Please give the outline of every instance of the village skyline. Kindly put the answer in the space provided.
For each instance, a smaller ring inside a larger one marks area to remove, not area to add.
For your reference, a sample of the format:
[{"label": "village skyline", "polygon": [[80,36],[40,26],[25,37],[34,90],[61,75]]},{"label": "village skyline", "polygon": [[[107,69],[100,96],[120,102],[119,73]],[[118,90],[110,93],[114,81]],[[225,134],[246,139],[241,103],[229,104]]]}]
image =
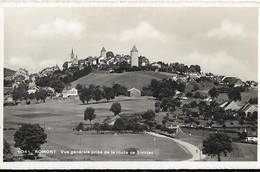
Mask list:
[{"label": "village skyline", "polygon": [[[32,73],[37,72],[46,67],[55,66],[57,63],[61,68],[64,61],[68,60],[69,55],[72,47],[77,52],[78,58],[83,59],[89,56],[98,56],[100,49],[104,46],[107,51],[111,51],[115,54],[125,55],[130,54],[131,49],[135,44],[139,51],[139,54],[148,58],[151,62],[162,61],[166,63],[173,63],[177,62],[189,65],[197,64],[201,66],[203,72],[211,72],[217,75],[222,75],[238,77],[244,80],[253,80],[257,81],[257,69],[257,10],[245,8],[198,8],[194,9],[180,8],[101,8],[88,8],[87,12],[84,8],[30,8],[6,8],[5,13],[5,52],[4,67],[16,70],[20,68],[26,68]],[[132,13],[138,14],[134,19]],[[220,10],[223,15],[218,15]],[[95,15],[95,20],[90,19]],[[207,17],[209,11],[211,15]],[[171,20],[167,21],[170,16]],[[192,22],[194,18],[196,22]],[[46,13],[51,14],[46,16]],[[110,20],[106,17],[109,16]]]}]

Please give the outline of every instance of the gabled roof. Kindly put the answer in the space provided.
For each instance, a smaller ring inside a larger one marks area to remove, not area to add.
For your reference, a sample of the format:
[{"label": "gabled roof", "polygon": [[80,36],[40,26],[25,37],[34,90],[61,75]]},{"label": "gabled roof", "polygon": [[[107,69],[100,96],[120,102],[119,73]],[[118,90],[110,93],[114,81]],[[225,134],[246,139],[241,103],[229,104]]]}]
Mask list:
[{"label": "gabled roof", "polygon": [[103,123],[108,123],[109,124],[114,121],[115,121],[120,118],[122,118],[118,115],[115,116],[110,119],[105,119]]},{"label": "gabled roof", "polygon": [[131,51],[132,52],[138,52],[137,47],[136,49],[135,44]]},{"label": "gabled roof", "polygon": [[244,105],[240,110],[240,111],[244,112],[248,111],[251,107],[255,107],[257,110],[258,106],[257,105],[253,105],[248,103],[249,104]]},{"label": "gabled roof", "polygon": [[137,90],[140,91],[140,90],[134,87],[128,90],[129,91]]},{"label": "gabled roof", "polygon": [[102,52],[106,52],[105,48],[103,47],[101,51]]}]

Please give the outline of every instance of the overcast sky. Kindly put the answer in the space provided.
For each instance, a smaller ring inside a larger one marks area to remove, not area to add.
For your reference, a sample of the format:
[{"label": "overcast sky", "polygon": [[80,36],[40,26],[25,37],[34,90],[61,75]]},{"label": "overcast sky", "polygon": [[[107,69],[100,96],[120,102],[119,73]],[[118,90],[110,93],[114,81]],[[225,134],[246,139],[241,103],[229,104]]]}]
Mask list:
[{"label": "overcast sky", "polygon": [[4,37],[4,53],[5,57],[4,62],[5,67],[16,70],[20,67],[24,67],[28,69],[30,73],[37,72],[48,66],[53,66],[57,64],[62,68],[62,64],[70,59],[70,54],[72,47],[80,60],[89,56],[98,56],[103,45],[107,51],[112,51],[116,54],[129,54],[135,44],[140,54],[146,56],[151,62],[158,61],[163,61],[167,63],[177,62],[189,65],[194,64],[199,64],[204,72],[210,72],[220,75],[235,76],[245,80],[257,80],[258,67],[257,64],[258,57],[257,52],[257,39],[258,13],[257,8],[234,8],[225,7],[221,8],[211,7],[206,7],[202,8],[196,7],[123,7],[72,7],[33,8],[27,7],[13,7],[9,8],[5,8]]}]

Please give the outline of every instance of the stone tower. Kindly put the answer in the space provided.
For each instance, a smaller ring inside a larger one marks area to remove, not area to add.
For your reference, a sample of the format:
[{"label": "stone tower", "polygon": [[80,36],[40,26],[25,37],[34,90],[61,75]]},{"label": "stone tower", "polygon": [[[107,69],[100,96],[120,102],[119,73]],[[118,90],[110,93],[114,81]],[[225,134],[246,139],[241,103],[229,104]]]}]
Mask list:
[{"label": "stone tower", "polygon": [[107,58],[106,57],[106,51],[104,47],[103,47],[101,51],[101,57]]},{"label": "stone tower", "polygon": [[70,61],[74,61],[75,56],[72,48],[72,51],[70,55]]},{"label": "stone tower", "polygon": [[131,67],[136,66],[138,67],[138,51],[136,47],[134,46],[131,51],[130,53],[131,59]]}]

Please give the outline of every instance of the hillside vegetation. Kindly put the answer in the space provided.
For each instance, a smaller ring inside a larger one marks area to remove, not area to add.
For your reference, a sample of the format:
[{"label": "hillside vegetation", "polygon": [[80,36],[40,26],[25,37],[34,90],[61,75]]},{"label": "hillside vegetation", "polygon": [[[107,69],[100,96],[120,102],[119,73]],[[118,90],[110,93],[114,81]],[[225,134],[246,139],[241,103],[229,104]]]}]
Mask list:
[{"label": "hillside vegetation", "polygon": [[13,76],[14,75],[16,71],[6,68],[4,68],[4,77],[9,76]]},{"label": "hillside vegetation", "polygon": [[147,87],[150,83],[152,79],[155,79],[160,80],[164,78],[166,79],[169,77],[165,75],[160,73],[149,71],[138,71],[140,72],[135,72],[115,73],[92,73],[77,80],[72,82],[70,86],[76,87],[77,83],[88,87],[91,84],[103,86],[103,85],[107,86],[111,86],[116,83],[126,87],[126,88],[130,89],[134,87],[138,89],[142,90],[143,87]]}]

